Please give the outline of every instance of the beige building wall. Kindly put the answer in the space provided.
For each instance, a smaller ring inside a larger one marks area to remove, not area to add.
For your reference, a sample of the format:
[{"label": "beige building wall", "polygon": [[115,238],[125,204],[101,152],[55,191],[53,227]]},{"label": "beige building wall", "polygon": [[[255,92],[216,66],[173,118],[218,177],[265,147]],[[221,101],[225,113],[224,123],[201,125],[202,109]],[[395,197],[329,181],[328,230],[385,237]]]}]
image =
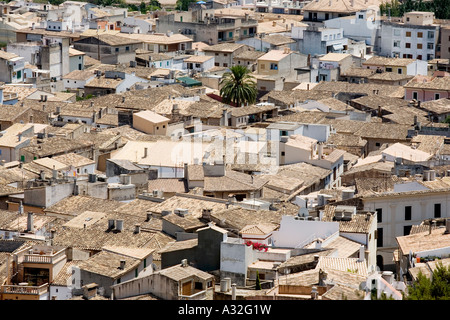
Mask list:
[{"label": "beige building wall", "polygon": [[138,115],[139,114],[133,114],[133,128],[139,130],[148,134],[157,135],[166,135],[169,121],[169,119],[165,120],[167,121],[159,122],[155,123]]}]

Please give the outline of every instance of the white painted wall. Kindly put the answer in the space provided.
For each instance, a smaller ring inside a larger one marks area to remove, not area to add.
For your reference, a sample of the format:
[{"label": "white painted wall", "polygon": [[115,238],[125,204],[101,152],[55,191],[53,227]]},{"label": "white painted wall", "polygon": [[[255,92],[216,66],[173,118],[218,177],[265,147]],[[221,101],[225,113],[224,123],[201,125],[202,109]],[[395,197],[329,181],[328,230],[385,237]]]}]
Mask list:
[{"label": "white painted wall", "polygon": [[339,222],[333,222],[312,221],[302,220],[296,220],[294,216],[283,216],[281,221],[279,230],[273,232],[273,240],[274,246],[293,248],[300,246],[302,247],[307,244],[307,241],[312,241],[319,237],[324,239],[334,234],[339,232]]}]

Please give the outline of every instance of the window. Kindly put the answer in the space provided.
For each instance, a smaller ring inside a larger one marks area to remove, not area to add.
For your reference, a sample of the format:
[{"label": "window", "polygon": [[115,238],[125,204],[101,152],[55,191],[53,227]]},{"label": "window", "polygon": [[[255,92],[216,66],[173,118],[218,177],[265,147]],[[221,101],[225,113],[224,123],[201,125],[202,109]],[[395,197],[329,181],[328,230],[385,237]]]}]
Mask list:
[{"label": "window", "polygon": [[129,51],[129,46],[126,46],[126,51]]},{"label": "window", "polygon": [[228,64],[227,63],[223,63],[223,67],[228,67]]},{"label": "window", "polygon": [[386,72],[392,72],[392,68],[390,67],[386,67],[385,71],[386,69]]},{"label": "window", "polygon": [[417,38],[422,38],[423,36],[423,32],[418,32],[417,34]]},{"label": "window", "polygon": [[275,63],[271,63],[270,65],[270,69],[273,70],[278,70],[278,65]]},{"label": "window", "polygon": [[375,145],[376,147],[380,147],[382,145],[378,142],[376,142]]},{"label": "window", "polygon": [[200,282],[195,282],[194,287],[195,290],[203,290],[203,284]]},{"label": "window", "polygon": [[428,31],[428,39],[434,39],[434,32],[432,31]]},{"label": "window", "polygon": [[394,41],[393,46],[396,47],[400,47],[401,41]]},{"label": "window", "polygon": [[359,20],[360,19],[363,19],[365,17],[362,15],[358,15]]},{"label": "window", "polygon": [[404,71],[400,68],[398,68],[397,71],[398,74],[402,74],[402,71]]},{"label": "window", "polygon": [[412,94],[413,99],[418,100],[418,92],[415,92],[415,90]]},{"label": "window", "polygon": [[[417,59],[420,60],[422,60],[422,55],[417,55]],[[431,68],[432,70],[432,65]]]},{"label": "window", "polygon": [[283,150],[281,153],[281,156],[285,156],[285,152]]},{"label": "window", "polygon": [[261,69],[265,69],[265,64],[260,64]]},{"label": "window", "polygon": [[229,55],[226,53],[224,53],[225,58],[227,56]]},{"label": "window", "polygon": [[377,214],[377,223],[381,223],[382,221],[382,209],[380,208],[378,208],[375,210]]},{"label": "window", "polygon": [[115,48],[115,52],[119,52],[119,48]]},{"label": "window", "polygon": [[441,216],[441,204],[439,203],[435,204],[434,205],[434,218],[440,218]]},{"label": "window", "polygon": [[406,37],[411,37],[411,32],[409,31],[406,32]]},{"label": "window", "polygon": [[383,228],[378,228],[376,231],[377,247],[383,247]]},{"label": "window", "polygon": [[439,93],[435,93],[434,98],[434,100],[439,100],[440,98],[440,94]]},{"label": "window", "polygon": [[420,43],[417,44],[417,49],[422,49],[422,44]]},{"label": "window", "polygon": [[405,43],[405,48],[411,48],[411,43]]},{"label": "window", "polygon": [[411,220],[412,212],[412,207],[410,206],[405,206],[405,220]]},{"label": "window", "polygon": [[146,257],[143,261],[143,265],[145,269],[147,266],[147,260]]},{"label": "window", "polygon": [[407,225],[409,226],[404,226],[403,229],[403,234],[404,236],[409,235],[412,227],[411,225]]},{"label": "window", "polygon": [[219,66],[221,65],[217,62],[215,62],[215,66]]},{"label": "window", "polygon": [[135,271],[135,277],[138,277],[138,268],[136,268]]},{"label": "window", "polygon": [[431,60],[434,59],[434,55],[432,54],[427,54],[427,60]]},{"label": "window", "polygon": [[430,50],[434,49],[434,43],[427,43],[427,49],[431,49]]}]

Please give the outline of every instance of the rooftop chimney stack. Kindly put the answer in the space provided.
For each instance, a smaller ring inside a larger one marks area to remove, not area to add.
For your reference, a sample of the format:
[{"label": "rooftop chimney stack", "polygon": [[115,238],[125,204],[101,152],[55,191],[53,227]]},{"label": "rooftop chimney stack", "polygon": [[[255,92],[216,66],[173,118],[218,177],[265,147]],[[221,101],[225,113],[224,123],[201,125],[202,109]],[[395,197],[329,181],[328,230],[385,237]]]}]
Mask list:
[{"label": "rooftop chimney stack", "polygon": [[126,264],[126,260],[120,260],[120,264],[119,269],[124,270]]},{"label": "rooftop chimney stack", "polygon": [[117,220],[116,221],[116,230],[120,232],[123,230],[123,220],[119,219]]},{"label": "rooftop chimney stack", "polygon": [[115,220],[113,219],[109,219],[108,222],[108,229],[110,230],[115,228]]},{"label": "rooftop chimney stack", "polygon": [[141,228],[140,224],[136,224],[135,227],[135,231],[134,232],[135,234],[139,234],[141,230],[140,228]]},{"label": "rooftop chimney stack", "polygon": [[27,231],[30,232],[34,232],[34,219],[33,212],[28,212],[27,221]]},{"label": "rooftop chimney stack", "polygon": [[450,234],[450,218],[447,218],[445,221],[445,230],[444,234]]},{"label": "rooftop chimney stack", "polygon": [[363,245],[361,245],[359,251],[359,257],[358,261],[361,262],[363,262],[365,259],[365,246]]}]

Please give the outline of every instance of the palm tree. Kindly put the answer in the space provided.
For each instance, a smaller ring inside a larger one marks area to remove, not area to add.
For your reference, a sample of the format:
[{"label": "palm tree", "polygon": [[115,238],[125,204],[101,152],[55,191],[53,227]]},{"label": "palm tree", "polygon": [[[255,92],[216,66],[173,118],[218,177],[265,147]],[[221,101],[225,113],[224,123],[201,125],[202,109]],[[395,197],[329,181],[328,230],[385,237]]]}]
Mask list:
[{"label": "palm tree", "polygon": [[237,65],[230,68],[230,72],[225,73],[220,81],[220,85],[222,85],[220,92],[220,96],[222,97],[222,101],[229,104],[231,103],[238,107],[242,106],[242,104],[252,104],[256,102],[256,97],[257,93],[256,82],[254,78],[250,73],[250,70],[241,65]]}]

